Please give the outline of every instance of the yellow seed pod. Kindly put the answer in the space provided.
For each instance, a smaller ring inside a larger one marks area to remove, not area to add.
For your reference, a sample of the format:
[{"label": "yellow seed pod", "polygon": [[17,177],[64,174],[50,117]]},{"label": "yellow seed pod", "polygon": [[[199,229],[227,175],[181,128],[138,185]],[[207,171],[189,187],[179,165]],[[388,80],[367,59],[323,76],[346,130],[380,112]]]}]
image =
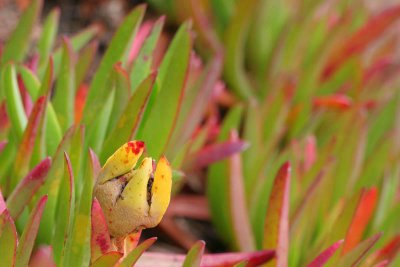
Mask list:
[{"label": "yellow seed pod", "polygon": [[122,237],[145,228],[155,227],[161,220],[169,204],[171,192],[172,180],[172,174],[170,166],[166,158],[162,157],[156,167],[154,160],[149,157],[143,159],[138,168],[133,169],[144,148],[144,144],[136,151],[139,153],[129,153],[128,161],[130,169],[123,165],[126,159],[125,158],[127,143],[113,154],[107,161],[100,172],[94,191],[95,196],[98,200],[102,208],[107,221],[110,234],[114,237]]}]

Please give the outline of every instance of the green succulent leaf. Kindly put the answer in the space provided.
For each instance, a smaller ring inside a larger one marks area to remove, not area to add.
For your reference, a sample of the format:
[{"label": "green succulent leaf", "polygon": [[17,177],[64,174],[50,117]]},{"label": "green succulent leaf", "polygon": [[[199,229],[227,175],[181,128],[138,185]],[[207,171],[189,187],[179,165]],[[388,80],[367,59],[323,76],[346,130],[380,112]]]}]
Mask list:
[{"label": "green succulent leaf", "polygon": [[4,88],[4,94],[6,102],[7,112],[12,123],[13,130],[16,135],[18,139],[22,138],[23,133],[27,124],[27,119],[19,91],[17,79],[15,65],[12,63],[8,63],[4,68],[2,74],[2,88]]},{"label": "green succulent leaf", "polygon": [[[214,164],[209,168],[208,174],[207,193],[210,203],[210,208],[213,221],[216,227],[225,241],[232,245],[236,244],[233,233],[230,214],[226,207],[230,206],[227,188],[229,183],[227,175],[228,171],[228,167],[226,159],[225,161]],[[228,139],[231,130],[239,128],[242,116],[243,108],[239,106],[237,106],[230,111],[224,121],[218,138],[219,141],[223,141]]]},{"label": "green succulent leaf", "polygon": [[95,58],[97,52],[98,46],[98,40],[94,40],[90,43],[80,51],[79,56],[75,65],[75,86],[76,90],[78,90],[80,86],[85,80],[86,77]]},{"label": "green succulent leaf", "polygon": [[53,48],[54,44],[56,40],[58,29],[60,17],[60,8],[54,8],[47,16],[44,22],[42,32],[40,38],[38,42],[38,48],[39,60],[38,71],[40,78],[44,73],[48,60],[50,54]]},{"label": "green succulent leaf", "polygon": [[43,0],[35,0],[31,2],[30,6],[26,8],[16,28],[11,35],[6,43],[1,59],[1,63],[4,64],[10,61],[21,62],[25,58],[32,33],[37,21],[40,17],[41,12],[43,3]]},{"label": "green succulent leaf", "polygon": [[75,201],[74,178],[71,163],[69,157],[67,153],[64,154],[65,161],[64,170],[64,176],[59,184],[61,189],[58,195],[57,206],[55,214],[55,226],[53,238],[52,242],[52,246],[54,250],[54,259],[57,265],[61,266],[65,266],[65,262],[68,256],[65,252],[66,246],[67,241],[69,241],[71,237],[71,231],[73,219],[74,219]]},{"label": "green succulent leaf", "polygon": [[156,21],[152,27],[151,31],[144,42],[138,54],[134,60],[132,66],[130,73],[130,78],[131,90],[134,92],[144,79],[150,74],[153,61],[153,57],[154,51],[157,47],[157,44],[159,40],[163,26],[166,18],[162,17]]},{"label": "green succulent leaf", "polygon": [[16,259],[15,266],[20,267],[27,266],[29,262],[30,258],[35,242],[36,236],[38,231],[41,218],[47,200],[47,196],[43,196],[32,211],[23,231],[22,235],[19,240],[17,249],[16,254]]},{"label": "green succulent leaf", "polygon": [[182,266],[184,267],[188,267],[193,266],[193,267],[200,266],[201,262],[201,259],[203,255],[205,246],[205,242],[203,241],[197,241],[192,247],[188,253]]},{"label": "green succulent leaf", "polygon": [[96,260],[91,266],[92,267],[105,267],[114,266],[122,257],[122,253],[116,251],[112,251],[103,255]]},{"label": "green succulent leaf", "polygon": [[104,80],[109,76],[115,63],[122,60],[124,56],[126,56],[128,50],[144,15],[145,7],[141,6],[133,10],[125,19],[115,34],[93,78],[88,94],[86,105],[85,105],[83,122],[86,124],[90,123],[97,115],[102,108],[104,101],[109,95],[109,90],[105,86]]},{"label": "green succulent leaf", "polygon": [[77,201],[77,207],[74,218],[73,225],[70,236],[67,241],[65,251],[65,266],[87,266],[90,261],[90,247],[91,225],[91,209],[93,185],[100,169],[100,164],[94,152],[90,150],[89,153],[89,165],[83,180],[85,181],[81,192],[79,201]]},{"label": "green succulent leaf", "polygon": [[46,158],[41,162],[20,182],[7,199],[7,207],[10,213],[10,216],[16,220],[25,208],[30,202],[32,198],[39,189],[44,182],[51,165],[51,158]]},{"label": "green succulent leaf", "polygon": [[30,167],[31,160],[34,156],[39,157],[34,152],[35,143],[40,142],[43,134],[43,124],[47,102],[45,97],[39,97],[34,106],[27,125],[24,132],[16,154],[12,177],[10,181],[11,188],[9,189],[14,189],[23,177],[27,174]]},{"label": "green succulent leaf", "polygon": [[7,210],[0,214],[0,265],[5,266],[14,266],[16,260],[17,240],[17,234],[15,226],[13,221]]},{"label": "green succulent leaf", "polygon": [[159,70],[156,83],[156,87],[153,90],[149,100],[148,109],[146,109],[143,120],[143,125],[139,130],[135,138],[139,140],[144,140],[147,145],[147,151],[157,159],[165,149],[174,128],[181,105],[182,98],[184,94],[186,78],[189,65],[190,54],[192,43],[190,35],[190,23],[185,23],[180,27],[173,40],[164,58]]},{"label": "green succulent leaf", "polygon": [[155,81],[156,75],[152,74],[144,80],[139,86],[129,99],[125,109],[120,116],[116,125],[109,135],[103,146],[103,149],[101,155],[101,161],[103,162],[122,144],[130,140],[133,140],[141,124],[144,112],[147,106],[149,98],[153,89],[153,85]]},{"label": "green succulent leaf", "polygon": [[132,266],[136,263],[139,258],[144,252],[146,250],[158,239],[156,238],[149,238],[143,242],[137,247],[133,250],[124,258],[120,264],[121,267],[127,267]]},{"label": "green succulent leaf", "polygon": [[71,126],[74,121],[75,88],[74,58],[75,56],[73,53],[71,45],[68,39],[63,39],[61,66],[60,71],[58,75],[56,83],[56,87],[52,99],[52,103],[55,111],[62,130],[64,131]]},{"label": "green succulent leaf", "polygon": [[[80,50],[92,40],[99,32],[99,27],[95,25],[93,25],[88,27],[80,32],[74,35],[70,38],[72,49],[74,52],[78,52]],[[54,72],[57,76],[59,72],[61,67],[62,53],[62,47],[61,47],[57,49],[56,50],[53,55],[54,63]]]}]

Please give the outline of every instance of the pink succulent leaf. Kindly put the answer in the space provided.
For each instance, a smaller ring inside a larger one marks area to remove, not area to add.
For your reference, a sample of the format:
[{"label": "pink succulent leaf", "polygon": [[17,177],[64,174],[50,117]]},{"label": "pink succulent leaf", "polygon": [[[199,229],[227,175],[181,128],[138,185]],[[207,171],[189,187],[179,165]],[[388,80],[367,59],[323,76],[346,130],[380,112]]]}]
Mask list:
[{"label": "pink succulent leaf", "polygon": [[309,267],[323,267],[325,264],[334,254],[342,244],[343,242],[343,240],[339,240],[332,245],[326,249],[320,254],[310,263],[306,266]]},{"label": "pink succulent leaf", "polygon": [[[239,153],[235,153],[230,156],[228,161],[229,175],[229,183],[230,213],[233,226],[233,230],[237,245],[240,249],[240,251],[251,251],[255,250],[255,241],[250,222],[249,211],[247,207],[243,174],[241,157]],[[234,142],[240,142],[237,131],[231,131],[229,141]]]},{"label": "pink succulent leaf", "polygon": [[40,246],[33,254],[30,260],[29,265],[31,267],[56,267],[56,265],[53,259],[53,251],[51,246]]},{"label": "pink succulent leaf", "polygon": [[[229,253],[207,254],[203,255],[200,266],[205,267],[232,266],[243,261],[248,261],[247,267],[252,267],[259,266],[270,261],[275,255],[274,251],[268,250],[261,250],[263,251],[247,252]],[[186,256],[182,254],[172,254],[152,252],[145,252],[139,259],[135,266],[138,267],[163,266],[181,266]]]},{"label": "pink succulent leaf", "polygon": [[[171,202],[168,208],[165,216],[172,217],[176,216],[196,219],[203,220],[210,220],[210,213],[207,198],[203,196],[189,195],[182,195],[180,194],[171,199]],[[193,209],[194,206],[197,209]]]},{"label": "pink succulent leaf", "polygon": [[97,199],[93,200],[91,215],[92,217],[91,221],[92,225],[91,246],[91,261],[93,262],[97,260],[100,256],[106,253],[111,250],[112,246],[111,245],[111,241],[107,225],[106,220],[101,207]]},{"label": "pink succulent leaf", "polygon": [[193,154],[189,155],[186,161],[185,170],[198,170],[209,165],[213,163],[224,159],[236,153],[240,152],[244,150],[248,147],[248,143],[244,141],[240,140],[236,140],[234,141],[230,140],[222,143],[208,145]]}]

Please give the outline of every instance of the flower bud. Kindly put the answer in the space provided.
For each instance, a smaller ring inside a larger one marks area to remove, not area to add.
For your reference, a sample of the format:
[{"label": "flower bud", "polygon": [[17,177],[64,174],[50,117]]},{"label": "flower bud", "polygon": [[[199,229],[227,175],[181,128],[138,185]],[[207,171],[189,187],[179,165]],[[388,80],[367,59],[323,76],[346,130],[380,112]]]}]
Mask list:
[{"label": "flower bud", "polygon": [[119,148],[107,161],[100,172],[95,186],[94,193],[102,208],[107,221],[110,234],[114,237],[122,237],[145,228],[155,227],[161,220],[169,204],[171,192],[172,180],[172,173],[169,163],[165,157],[161,158],[156,166],[153,159],[149,157],[144,158],[138,168],[134,168],[137,162],[144,150],[144,143],[140,141],[131,141]]}]

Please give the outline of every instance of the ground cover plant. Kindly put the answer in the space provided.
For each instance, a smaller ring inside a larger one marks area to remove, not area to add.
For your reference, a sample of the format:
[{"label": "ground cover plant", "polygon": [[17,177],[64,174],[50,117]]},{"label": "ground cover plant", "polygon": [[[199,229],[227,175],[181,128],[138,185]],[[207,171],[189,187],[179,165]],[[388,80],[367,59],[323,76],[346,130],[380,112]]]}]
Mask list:
[{"label": "ground cover plant", "polygon": [[[58,37],[61,10],[55,9],[41,17],[43,1],[33,0],[23,13],[17,26],[2,47],[0,56],[0,266],[159,266],[166,264],[177,266],[400,266],[399,207],[399,137],[398,46],[400,7],[383,5],[372,9],[360,1],[219,1],[148,0],[153,16],[145,17],[147,6],[139,4],[123,19],[103,54],[97,51],[100,28],[91,26],[74,35]],[[156,238],[141,240],[141,236],[157,224],[167,238],[187,250],[187,254],[149,252]],[[204,253],[214,244],[200,241],[210,229],[215,229],[221,253]],[[32,37],[36,23],[42,26],[36,42]],[[198,231],[209,220],[205,231]],[[154,10],[161,13],[154,17]]]},{"label": "ground cover plant", "polygon": [[214,223],[221,236],[231,248],[241,250],[275,248],[278,266],[304,266],[324,248],[330,247],[328,255],[338,250],[328,262],[327,266],[347,266],[359,264],[370,266],[377,264],[398,266],[398,228],[399,190],[397,133],[398,104],[397,29],[400,7],[381,4],[369,8],[367,2],[355,1],[218,1],[163,1],[151,0],[152,4],[177,22],[191,18],[198,33],[197,49],[204,59],[217,52],[224,55],[223,78],[234,99],[222,123],[219,139],[237,140],[237,134],[251,145],[240,155],[209,167],[207,193]]}]

